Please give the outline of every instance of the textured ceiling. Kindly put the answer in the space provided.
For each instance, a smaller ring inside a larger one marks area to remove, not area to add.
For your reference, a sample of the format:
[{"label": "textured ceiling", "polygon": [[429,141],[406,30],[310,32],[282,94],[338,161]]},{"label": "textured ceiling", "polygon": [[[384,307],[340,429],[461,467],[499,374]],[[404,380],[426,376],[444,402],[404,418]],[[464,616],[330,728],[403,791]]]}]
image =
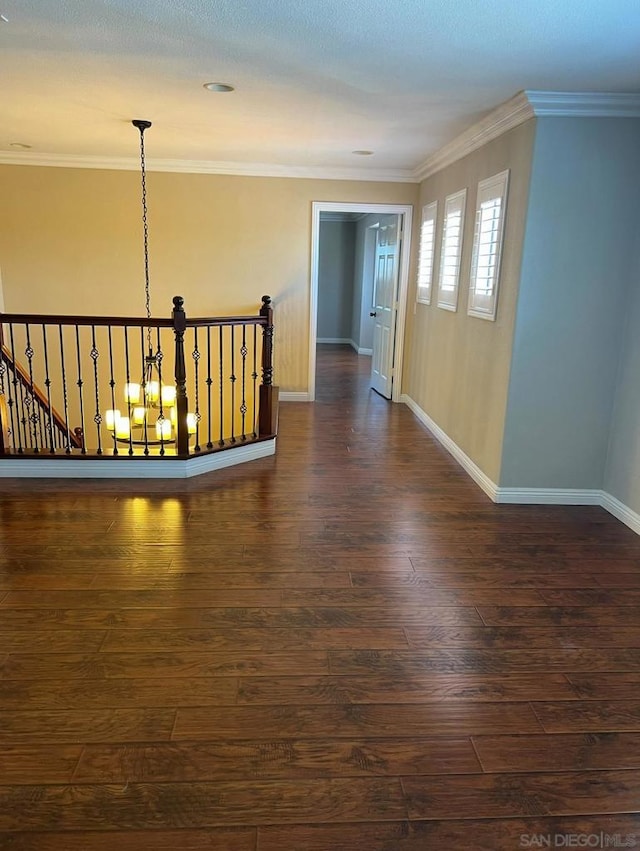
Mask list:
[{"label": "textured ceiling", "polygon": [[[149,158],[318,167],[409,170],[494,107],[522,89],[627,92],[640,90],[640,0],[417,0],[124,0],[0,0],[0,10],[10,21],[0,24],[0,151],[15,151],[11,142],[30,144],[33,152],[90,157],[135,157],[138,145],[129,119],[140,116],[155,122],[146,143]],[[208,81],[230,82],[237,88],[232,94],[211,94],[201,87]],[[374,150],[374,156],[356,157],[351,152],[357,149]]]}]

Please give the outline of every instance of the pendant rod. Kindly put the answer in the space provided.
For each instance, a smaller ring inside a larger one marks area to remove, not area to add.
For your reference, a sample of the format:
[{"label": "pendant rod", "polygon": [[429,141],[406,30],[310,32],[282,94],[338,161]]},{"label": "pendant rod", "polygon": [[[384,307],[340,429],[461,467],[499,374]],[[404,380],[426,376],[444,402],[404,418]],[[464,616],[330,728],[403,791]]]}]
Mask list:
[{"label": "pendant rod", "polygon": [[[144,266],[145,292],[145,306],[147,319],[151,319],[150,298],[149,252],[148,243],[147,197],[146,186],[146,166],[145,155],[144,132],[152,126],[152,121],[137,119],[131,122],[139,131],[140,137],[141,191],[143,234]],[[151,340],[151,328],[148,328],[147,338],[149,357],[153,355]]]}]

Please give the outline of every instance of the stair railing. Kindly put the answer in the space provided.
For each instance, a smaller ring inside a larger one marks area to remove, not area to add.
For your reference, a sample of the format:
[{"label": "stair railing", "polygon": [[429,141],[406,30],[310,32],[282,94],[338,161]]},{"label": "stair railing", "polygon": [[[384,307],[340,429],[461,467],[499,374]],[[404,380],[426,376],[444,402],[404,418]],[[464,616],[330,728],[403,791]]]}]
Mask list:
[{"label": "stair railing", "polygon": [[[33,441],[41,447],[46,443],[55,449],[64,447],[82,449],[83,445],[82,429],[78,427],[71,429],[43,391],[34,383],[33,379],[19,362],[15,361],[10,350],[3,343],[1,347],[0,364],[0,421],[3,427],[0,445],[7,448],[11,445],[10,436],[21,432],[25,436],[25,440],[18,439],[19,444],[26,443],[26,435],[32,436],[34,431],[39,432],[39,441]],[[5,396],[3,385],[5,381],[11,383],[14,391]]]},{"label": "stair railing", "polygon": [[[0,313],[0,456],[66,456],[184,457],[213,452],[275,437],[277,424],[277,388],[273,386],[273,311],[270,297],[264,295],[258,315],[187,319],[182,297],[174,297],[171,318],[162,319]],[[173,351],[173,368],[167,363]]]}]

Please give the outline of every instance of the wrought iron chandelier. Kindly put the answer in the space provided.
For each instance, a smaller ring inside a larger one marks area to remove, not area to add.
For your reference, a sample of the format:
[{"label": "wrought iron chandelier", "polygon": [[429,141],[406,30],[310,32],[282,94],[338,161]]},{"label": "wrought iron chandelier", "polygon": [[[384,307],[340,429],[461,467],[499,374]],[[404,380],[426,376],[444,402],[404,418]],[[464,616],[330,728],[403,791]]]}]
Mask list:
[{"label": "wrought iron chandelier", "polygon": [[[127,407],[124,415],[117,409],[107,410],[105,414],[106,425],[116,441],[131,444],[148,446],[169,443],[174,439],[176,423],[176,387],[172,384],[164,384],[161,379],[161,366],[163,355],[160,346],[154,351],[151,327],[149,323],[146,338],[146,353],[139,383],[126,381],[124,389],[124,401]],[[153,125],[149,120],[134,119],[131,124],[138,129],[140,138],[141,194],[143,235],[144,279],[146,319],[151,322],[151,308],[150,287],[145,148],[144,132]],[[187,413],[188,434],[195,434],[197,423],[196,414]]]}]

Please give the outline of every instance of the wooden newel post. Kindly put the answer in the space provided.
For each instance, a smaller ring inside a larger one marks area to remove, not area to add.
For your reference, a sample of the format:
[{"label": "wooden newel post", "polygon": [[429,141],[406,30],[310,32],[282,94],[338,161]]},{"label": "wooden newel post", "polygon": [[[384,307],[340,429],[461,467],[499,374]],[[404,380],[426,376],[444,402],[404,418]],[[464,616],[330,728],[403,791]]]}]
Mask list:
[{"label": "wooden newel post", "polygon": [[259,406],[258,431],[260,438],[276,434],[277,398],[277,389],[273,387],[273,310],[270,296],[266,295],[262,297],[262,306],[260,310],[260,316],[266,319],[263,329],[262,350],[262,379],[259,391]]},{"label": "wooden newel post", "polygon": [[186,316],[183,307],[184,299],[176,295],[173,299],[173,309],[172,316],[175,339],[175,369],[176,399],[176,412],[177,416],[176,425],[176,447],[178,455],[188,455],[189,449],[189,440],[187,419],[188,403],[186,388],[186,367],[184,347],[184,334],[186,327]]}]

